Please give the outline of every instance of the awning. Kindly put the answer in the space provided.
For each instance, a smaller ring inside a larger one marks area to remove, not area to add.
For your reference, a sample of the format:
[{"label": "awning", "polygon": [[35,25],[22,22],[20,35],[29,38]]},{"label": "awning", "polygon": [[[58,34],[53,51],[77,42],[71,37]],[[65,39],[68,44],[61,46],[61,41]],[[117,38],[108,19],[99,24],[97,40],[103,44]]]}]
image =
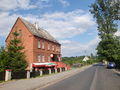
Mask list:
[{"label": "awning", "polygon": [[32,66],[35,67],[53,67],[57,65],[57,64],[49,62],[45,62],[47,63],[33,63]]}]

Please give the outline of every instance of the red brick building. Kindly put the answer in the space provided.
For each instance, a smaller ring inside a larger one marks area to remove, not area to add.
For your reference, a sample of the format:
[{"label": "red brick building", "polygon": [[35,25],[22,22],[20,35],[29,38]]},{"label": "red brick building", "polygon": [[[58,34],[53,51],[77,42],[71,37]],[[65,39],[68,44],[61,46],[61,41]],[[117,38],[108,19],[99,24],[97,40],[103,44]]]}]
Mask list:
[{"label": "red brick building", "polygon": [[16,32],[18,32],[20,36],[19,36],[25,49],[24,49],[26,57],[26,59],[28,63],[29,64],[28,69],[39,68],[37,69],[46,68],[55,68],[66,67],[66,64],[62,63],[61,60],[61,44],[52,36],[45,30],[42,30],[44,29],[38,27],[37,24],[32,24],[29,22],[23,19],[18,17],[18,18],[12,28],[6,40],[6,44],[7,46],[9,41],[12,37],[12,32],[18,31]]}]

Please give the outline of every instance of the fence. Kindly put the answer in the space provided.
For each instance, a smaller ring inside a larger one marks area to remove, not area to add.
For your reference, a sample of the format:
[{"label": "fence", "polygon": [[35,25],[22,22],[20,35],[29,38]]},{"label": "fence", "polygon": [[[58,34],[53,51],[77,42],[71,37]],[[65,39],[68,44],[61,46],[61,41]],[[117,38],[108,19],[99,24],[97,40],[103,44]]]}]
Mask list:
[{"label": "fence", "polygon": [[12,79],[21,79],[26,78],[27,72],[28,71],[19,71],[17,72],[12,72]]},{"label": "fence", "polygon": [[35,70],[31,72],[29,71],[23,71],[15,72],[11,70],[6,70],[6,74],[5,72],[0,72],[0,81],[3,80],[7,81],[13,79],[19,79],[28,78],[40,76],[49,74],[59,72],[66,71],[67,69],[66,70],[67,66],[66,68],[59,68],[53,69],[55,68],[47,69],[42,70],[42,72],[38,70],[36,72]]},{"label": "fence", "polygon": [[0,72],[0,80],[5,80],[5,72]]},{"label": "fence", "polygon": [[40,72],[38,71],[32,71],[34,72],[30,72],[30,77],[36,77],[40,75]]}]

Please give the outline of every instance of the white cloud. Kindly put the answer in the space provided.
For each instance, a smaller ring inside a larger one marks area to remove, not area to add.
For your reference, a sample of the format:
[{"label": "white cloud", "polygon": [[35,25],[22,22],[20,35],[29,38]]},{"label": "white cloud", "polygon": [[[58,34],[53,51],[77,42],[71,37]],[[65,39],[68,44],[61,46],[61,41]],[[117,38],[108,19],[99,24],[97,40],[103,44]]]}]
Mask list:
[{"label": "white cloud", "polygon": [[42,15],[40,19],[38,19],[39,25],[41,26],[49,32],[55,37],[59,39],[64,38],[70,38],[72,37],[83,33],[94,26],[95,24],[96,23],[92,20],[92,16],[90,14],[83,12],[85,11],[80,10],[76,10],[74,11],[65,13],[63,12],[59,12],[51,13],[50,15],[50,13]]},{"label": "white cloud", "polygon": [[[10,30],[15,22],[18,16],[22,17],[27,20],[33,23],[37,21],[39,24],[39,26],[45,29],[50,33],[62,43],[62,52],[64,56],[71,56],[78,55],[84,51],[86,50],[91,51],[89,50],[93,51],[92,48],[94,48],[94,47],[96,43],[97,39],[92,40],[92,41],[85,44],[85,45],[81,43],[77,42],[71,41],[65,38],[71,38],[77,35],[84,33],[91,28],[93,28],[95,26],[95,22],[93,21],[92,16],[88,13],[85,12],[81,10],[73,10],[75,11],[67,12],[68,13],[63,12],[59,12],[49,13],[43,14],[39,16],[40,15],[23,15],[13,14],[9,14],[9,12],[2,12],[0,15],[0,36],[7,36],[7,35],[10,31]],[[65,39],[67,40],[62,41],[60,40]]]},{"label": "white cloud", "polygon": [[68,40],[63,40],[59,41],[62,43],[62,52],[63,56],[74,56],[87,55],[85,54],[89,55],[88,54],[90,55],[90,53],[94,53],[97,51],[95,50],[97,45],[100,40],[97,36],[96,38],[92,40],[87,43],[84,44],[79,42],[76,42]]},{"label": "white cloud", "polygon": [[[92,16],[88,13],[83,12],[85,11],[79,10],[75,10],[70,12],[64,13],[66,12],[60,12],[48,13],[38,16],[40,15],[36,16],[38,15],[29,15],[21,16],[24,18],[33,23],[37,21],[39,24],[39,26],[45,29],[55,37],[55,38],[60,39],[68,38],[75,37],[73,36],[79,35],[85,32],[91,28],[93,28],[95,26],[95,22],[93,21]],[[8,16],[8,18],[14,16],[12,15],[10,16]],[[4,19],[7,17],[2,18]],[[20,16],[19,14],[18,16]]]},{"label": "white cloud", "polygon": [[72,42],[69,40],[60,40],[59,42],[62,44],[70,44]]},{"label": "white cloud", "polygon": [[1,0],[0,3],[0,10],[3,11],[13,10],[20,9],[29,9],[37,7],[35,5],[31,5],[30,2],[30,0]]},{"label": "white cloud", "polygon": [[33,3],[32,4],[32,0],[0,0],[0,11],[4,11],[17,10],[21,10],[19,9],[25,10],[37,8],[39,9],[48,7],[52,6],[49,4],[49,0],[37,0]]},{"label": "white cloud", "polygon": [[38,0],[42,2],[47,2],[48,4],[49,0]]},{"label": "white cloud", "polygon": [[71,4],[66,0],[59,0],[60,3],[65,7],[69,6]]},{"label": "white cloud", "polygon": [[27,9],[36,8],[36,6],[35,5],[31,5],[30,2],[32,0],[18,0],[18,2],[19,6],[18,4],[19,8]]},{"label": "white cloud", "polygon": [[115,34],[116,36],[120,36],[120,30],[118,30]]},{"label": "white cloud", "polygon": [[2,12],[0,15],[0,36],[6,36],[9,32],[13,24],[14,24],[17,17],[17,15],[16,14],[12,15],[8,15],[10,14],[7,12]]},{"label": "white cloud", "polygon": [[47,7],[52,7],[51,1],[53,0],[36,0],[36,3],[35,4],[38,9],[49,8]]}]

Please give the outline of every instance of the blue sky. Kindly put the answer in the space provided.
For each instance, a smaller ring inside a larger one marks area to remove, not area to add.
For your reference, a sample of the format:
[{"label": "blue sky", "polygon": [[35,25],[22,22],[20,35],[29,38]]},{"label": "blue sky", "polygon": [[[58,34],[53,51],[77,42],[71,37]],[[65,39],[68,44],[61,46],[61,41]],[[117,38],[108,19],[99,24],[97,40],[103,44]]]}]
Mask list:
[{"label": "blue sky", "polygon": [[[87,6],[89,6],[96,0],[1,0],[0,7],[0,46],[3,45],[5,45],[5,39],[14,23],[17,18],[17,17],[21,17],[27,20],[32,23],[33,23],[37,22],[41,28],[45,29],[57,39],[62,45],[62,55],[65,56],[75,56],[86,55],[84,54],[90,55],[90,53],[94,53],[95,55],[95,49],[99,41],[99,39],[97,35],[97,30],[95,21],[89,11],[90,8]],[[85,52],[86,50],[86,54]]]}]

